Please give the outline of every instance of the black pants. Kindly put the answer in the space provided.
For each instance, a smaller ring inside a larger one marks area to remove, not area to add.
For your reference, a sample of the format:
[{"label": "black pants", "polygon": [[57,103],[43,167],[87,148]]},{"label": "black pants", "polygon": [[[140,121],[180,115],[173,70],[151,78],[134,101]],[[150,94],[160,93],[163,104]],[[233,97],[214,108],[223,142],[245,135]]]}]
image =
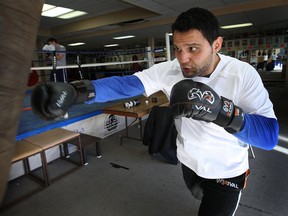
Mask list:
[{"label": "black pants", "polygon": [[65,68],[63,69],[58,69],[54,71],[54,70],[51,71],[50,76],[50,81],[55,82],[66,82],[64,83],[68,82],[67,71]]},{"label": "black pants", "polygon": [[240,201],[241,193],[243,188],[245,188],[246,179],[248,175],[248,171],[239,176],[233,178],[225,179],[205,179],[198,176],[189,168],[182,164],[183,175],[186,185],[191,192],[194,197],[202,201],[199,210],[198,216],[233,216],[235,213],[237,208]]}]

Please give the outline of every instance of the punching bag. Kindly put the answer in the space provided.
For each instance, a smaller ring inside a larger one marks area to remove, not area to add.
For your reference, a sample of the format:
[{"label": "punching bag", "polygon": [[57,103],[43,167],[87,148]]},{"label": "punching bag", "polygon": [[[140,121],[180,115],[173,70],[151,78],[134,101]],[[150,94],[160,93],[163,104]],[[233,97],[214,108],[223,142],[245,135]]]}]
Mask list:
[{"label": "punching bag", "polygon": [[0,86],[0,169],[0,206],[5,194],[8,180],[12,157],[14,150],[15,139],[17,132],[19,119],[22,109],[22,105],[28,80],[33,52],[35,50],[36,38],[41,17],[41,13],[44,0],[26,0],[22,1],[4,0],[0,2]]}]

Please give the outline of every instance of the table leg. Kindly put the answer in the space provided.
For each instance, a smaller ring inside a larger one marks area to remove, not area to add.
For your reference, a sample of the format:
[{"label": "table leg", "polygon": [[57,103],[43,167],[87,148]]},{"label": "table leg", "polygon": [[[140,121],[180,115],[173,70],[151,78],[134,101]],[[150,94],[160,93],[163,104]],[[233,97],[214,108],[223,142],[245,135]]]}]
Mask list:
[{"label": "table leg", "polygon": [[71,157],[70,156],[69,152],[68,145],[67,143],[63,143],[63,146],[60,145],[59,148],[60,146],[61,158],[63,156],[67,158]]},{"label": "table leg", "polygon": [[100,142],[97,141],[96,144],[96,152],[97,158],[101,158],[102,155],[101,154]]},{"label": "table leg", "polygon": [[[125,136],[121,136],[120,139],[120,145],[124,144],[123,143],[123,138],[132,139],[139,141],[142,141],[143,137],[142,130],[142,119],[141,117],[137,118],[129,125],[128,126],[128,121],[126,115],[125,117]],[[134,137],[129,136],[129,131],[128,133],[129,127],[130,125],[134,125],[132,124],[134,123],[138,120],[139,120],[140,130],[140,138]]]},{"label": "table leg", "polygon": [[84,165],[88,165],[87,154],[86,150],[83,146],[82,148],[82,152],[83,160]]},{"label": "table leg", "polygon": [[140,132],[140,139],[143,140],[142,127],[142,119],[140,116],[139,120]]},{"label": "table leg", "polygon": [[128,120],[126,116],[125,117],[125,123],[126,137],[130,136],[128,134]]}]

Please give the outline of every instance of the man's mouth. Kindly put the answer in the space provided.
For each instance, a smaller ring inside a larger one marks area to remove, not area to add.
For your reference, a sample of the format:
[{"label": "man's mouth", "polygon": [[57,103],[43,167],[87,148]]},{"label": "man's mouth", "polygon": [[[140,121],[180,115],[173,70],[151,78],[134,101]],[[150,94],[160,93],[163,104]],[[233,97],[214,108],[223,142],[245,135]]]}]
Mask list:
[{"label": "man's mouth", "polygon": [[183,67],[182,70],[184,74],[189,74],[191,72],[191,68],[189,67]]}]

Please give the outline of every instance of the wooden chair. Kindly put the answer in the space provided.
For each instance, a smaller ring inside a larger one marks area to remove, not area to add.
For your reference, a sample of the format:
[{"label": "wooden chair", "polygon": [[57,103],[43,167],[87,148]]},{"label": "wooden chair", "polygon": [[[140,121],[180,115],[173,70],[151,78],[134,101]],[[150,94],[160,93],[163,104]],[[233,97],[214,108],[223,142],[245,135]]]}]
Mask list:
[{"label": "wooden chair", "polygon": [[[60,158],[68,160],[68,161],[78,165],[76,168],[78,168],[83,165],[83,159],[81,141],[80,137],[80,133],[75,132],[67,130],[61,128],[57,128],[23,139],[26,141],[35,145],[39,147],[43,150],[43,154],[44,166],[47,172],[47,184],[49,185],[55,180],[69,173],[75,169],[71,169],[70,172],[67,172],[54,178],[51,178],[49,173],[48,170],[48,163],[46,155],[46,150],[50,149],[54,147],[59,146],[60,156]],[[63,145],[73,140],[77,140],[77,142],[76,142],[71,143],[77,146],[76,154],[78,151],[79,157],[80,162],[76,162],[65,156],[67,156],[64,150],[63,149]]]},{"label": "wooden chair", "polygon": [[[14,152],[11,163],[12,165],[22,161],[23,168],[24,174],[14,179],[12,179],[8,182],[7,191],[0,208],[0,214],[7,209],[12,207],[18,203],[26,199],[45,188],[45,186],[48,186],[47,181],[47,175],[46,168],[44,165],[44,160],[42,148],[39,147],[28,142],[23,140],[18,140],[15,144]],[[41,177],[41,173],[38,172],[39,168],[35,168],[32,170],[30,166],[29,159],[40,154],[41,162],[41,166],[43,175]],[[34,186],[30,188],[31,184],[25,181],[27,180],[20,180],[18,179],[26,176],[28,176],[34,180],[41,185],[40,187]],[[11,197],[9,191],[12,190],[17,190],[17,195]],[[28,185],[28,189],[23,189],[23,187],[18,187],[19,181],[21,182],[20,185],[24,186]]]},{"label": "wooden chair", "polygon": [[[24,173],[32,178],[44,186],[47,186],[47,173],[46,168],[44,165],[44,156],[41,147],[34,145],[24,140],[18,140],[20,141],[16,141],[14,153],[12,160],[12,164],[17,162],[19,161],[23,161]],[[34,175],[30,168],[29,159],[31,157],[38,154],[40,154],[41,158],[41,166],[43,171],[43,175],[42,178],[36,175]]]}]

